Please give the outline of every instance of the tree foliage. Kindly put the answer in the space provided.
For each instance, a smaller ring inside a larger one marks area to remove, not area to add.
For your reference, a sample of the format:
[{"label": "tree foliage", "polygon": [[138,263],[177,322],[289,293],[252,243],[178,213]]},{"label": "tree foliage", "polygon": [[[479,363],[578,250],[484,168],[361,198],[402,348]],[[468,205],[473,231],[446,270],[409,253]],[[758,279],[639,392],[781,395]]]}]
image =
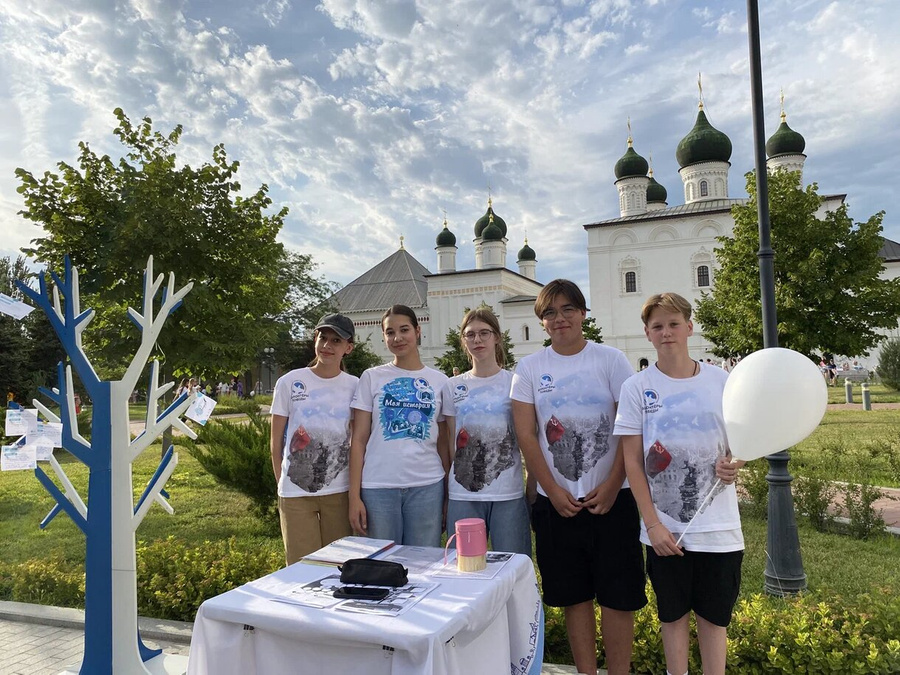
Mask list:
[{"label": "tree foliage", "polygon": [[[582,323],[582,331],[585,339],[598,343],[603,343],[601,328],[596,323],[596,319],[593,317],[587,317]],[[549,337],[544,340],[543,345],[544,347],[550,346],[551,342]]]},{"label": "tree foliage", "polygon": [[173,270],[180,279],[195,281],[193,291],[160,340],[159,348],[166,357],[166,371],[199,375],[241,371],[256,362],[262,349],[275,343],[286,324],[297,330],[304,322],[305,310],[322,302],[334,289],[313,275],[315,266],[310,256],[290,253],[276,239],[288,210],[266,213],[272,204],[265,185],[244,196],[237,178],[239,163],[228,159],[223,145],[214,146],[211,160],[197,168],[177,163],[175,151],[183,130],[179,124],[167,136],[153,129],[150,117],[134,125],[121,109],[114,110],[118,123],[114,132],[127,151],[117,162],[93,152],[85,141],[80,143],[76,166],[60,161],[57,172],[46,171],[40,179],[21,167],[16,171],[26,206],[20,214],[45,230],[25,252],[51,269],[60,270],[66,254],[80,270],[83,302],[97,311],[88,339],[102,370],[119,370],[124,356],[133,352],[138,336],[126,316],[126,306],[139,307],[142,289],[140,272],[152,252],[158,269]]},{"label": "tree foliage", "polygon": [[[38,388],[55,383],[56,365],[66,354],[55,338],[45,315],[36,310],[20,321],[0,313],[0,394],[5,395],[10,391],[19,403],[29,402],[38,395]],[[31,285],[32,276],[23,255],[13,260],[9,257],[0,257],[0,292],[19,300],[24,296],[14,282],[19,281]]]},{"label": "tree foliage", "polygon": [[[453,375],[453,369],[458,368],[461,373],[470,370],[472,365],[462,344],[462,339],[458,328],[451,328],[448,332],[445,341],[448,350],[440,356],[435,358],[435,366],[449,377]],[[506,362],[503,366],[508,369],[512,369],[516,363],[513,353],[514,346],[510,338],[509,329],[502,332],[502,346]],[[463,316],[471,309],[467,307],[463,311]],[[483,305],[492,311],[491,307]]]},{"label": "tree foliage", "polygon": [[878,375],[882,383],[886,386],[896,390],[900,390],[900,340],[895,338],[886,341],[882,346],[879,356],[878,371]]},{"label": "tree foliage", "polygon": [[[781,170],[771,173],[768,180],[772,246],[775,252],[775,297],[779,345],[809,355],[826,352],[849,355],[865,355],[882,337],[878,329],[896,328],[900,310],[900,280],[886,280],[878,278],[884,266],[878,254],[883,242],[881,238],[883,211],[858,224],[849,217],[845,203],[820,218],[816,215],[823,202],[814,183],[803,189],[800,184],[800,173]],[[719,264],[714,289],[697,303],[696,318],[718,356],[746,354],[763,347],[759,273],[757,255],[759,244],[755,173],[747,173],[748,203],[731,207],[735,223],[733,237],[720,237],[716,257]]]}]

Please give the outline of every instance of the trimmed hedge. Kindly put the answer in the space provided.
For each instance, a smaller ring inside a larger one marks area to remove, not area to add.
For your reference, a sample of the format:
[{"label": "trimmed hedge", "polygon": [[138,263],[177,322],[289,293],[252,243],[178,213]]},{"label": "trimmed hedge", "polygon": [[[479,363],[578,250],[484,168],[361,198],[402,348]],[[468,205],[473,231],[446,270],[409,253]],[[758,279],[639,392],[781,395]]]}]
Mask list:
[{"label": "trimmed hedge", "polygon": [[[811,592],[783,599],[757,594],[738,601],[728,633],[728,671],[752,675],[794,673],[829,675],[886,675],[900,672],[900,600],[893,589],[885,588],[874,594],[866,594],[850,599],[831,596],[825,599]],[[658,619],[655,609],[655,598],[648,584],[649,605],[636,614],[632,672],[642,675],[666,672]],[[562,609],[545,607],[545,661],[572,663],[566,635]],[[690,672],[702,672],[695,629],[692,625]],[[598,638],[598,652],[602,667],[604,659],[602,638]]]}]

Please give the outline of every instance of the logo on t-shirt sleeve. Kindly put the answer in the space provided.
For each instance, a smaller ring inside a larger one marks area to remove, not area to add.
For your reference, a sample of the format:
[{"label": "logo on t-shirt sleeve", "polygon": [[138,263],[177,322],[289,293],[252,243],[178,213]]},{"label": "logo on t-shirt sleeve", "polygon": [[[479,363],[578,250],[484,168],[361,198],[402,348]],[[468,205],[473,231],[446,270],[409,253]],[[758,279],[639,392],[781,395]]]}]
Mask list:
[{"label": "logo on t-shirt sleeve", "polygon": [[545,373],[540,376],[539,380],[538,393],[545,393],[552,392],[555,388],[553,381],[553,377],[549,373]]},{"label": "logo on t-shirt sleeve", "polygon": [[291,401],[293,402],[306,400],[308,397],[308,392],[305,383],[299,380],[295,380],[291,386]]},{"label": "logo on t-shirt sleeve", "polygon": [[658,411],[661,407],[660,398],[658,392],[652,389],[645,389],[643,392],[643,411],[646,413],[653,413]]}]

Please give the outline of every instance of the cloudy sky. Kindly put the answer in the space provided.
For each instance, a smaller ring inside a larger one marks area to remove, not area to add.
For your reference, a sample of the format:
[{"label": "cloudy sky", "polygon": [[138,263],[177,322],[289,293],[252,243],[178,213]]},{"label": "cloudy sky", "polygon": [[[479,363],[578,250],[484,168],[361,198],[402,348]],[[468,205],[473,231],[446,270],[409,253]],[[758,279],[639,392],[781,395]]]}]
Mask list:
[{"label": "cloudy sky", "polygon": [[[619,215],[612,167],[625,150],[629,116],[638,153],[652,158],[656,178],[668,189],[670,206],[684,203],[673,152],[697,116],[697,73],[701,71],[708,118],[733,141],[731,196],[743,196],[743,173],[753,167],[746,3],[738,0],[345,0],[20,0],[0,5],[0,255],[14,254],[41,230],[16,214],[23,207],[13,170],[20,166],[38,174],[75,157],[78,141],[88,141],[94,150],[120,157],[112,109],[121,106],[133,121],[148,115],[160,131],[184,125],[179,157],[195,165],[210,157],[212,146],[223,141],[230,157],[241,161],[240,178],[246,188],[267,182],[276,203],[291,209],[282,237],[287,246],[313,254],[326,277],[344,284],[394,251],[404,234],[407,249],[429,269],[436,270],[434,241],[445,212],[459,243],[458,269],[473,267],[472,225],[484,212],[490,187],[496,211],[509,225],[510,268],[525,236],[537,253],[539,280],[568,276],[588,286],[585,224]],[[859,220],[886,209],[885,235],[900,240],[897,196],[900,95],[900,4],[894,0],[765,0],[761,15],[767,136],[777,128],[781,88],[790,125],[807,139],[806,179],[818,181],[822,193],[847,193],[851,215]]]}]

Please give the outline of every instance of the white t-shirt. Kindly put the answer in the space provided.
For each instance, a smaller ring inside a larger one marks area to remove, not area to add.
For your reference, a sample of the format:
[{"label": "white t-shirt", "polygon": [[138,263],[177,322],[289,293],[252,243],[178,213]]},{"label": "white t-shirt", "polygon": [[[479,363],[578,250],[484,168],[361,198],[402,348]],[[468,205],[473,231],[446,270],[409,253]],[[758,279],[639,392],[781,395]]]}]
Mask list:
[{"label": "white t-shirt", "polygon": [[[662,373],[655,364],[630,378],[622,387],[615,427],[616,435],[642,435],[647,479],[660,521],[678,538],[716,482],[715,465],[718,458],[725,455],[728,445],[722,412],[722,396],[728,372],[701,362],[699,373],[692,378],[674,379]],[[694,551],[723,552],[743,550],[743,542],[735,486],[719,484],[715,494],[696,518],[682,541],[684,548]],[[650,541],[642,522],[641,541],[649,545]]]},{"label": "white t-shirt", "polygon": [[515,439],[511,415],[511,402],[509,395],[513,374],[505,369],[489,377],[477,377],[470,372],[450,378],[444,396],[444,414],[456,420],[455,455],[449,478],[449,499],[469,501],[502,501],[520,498],[524,493],[523,475],[521,454]]},{"label": "white t-shirt", "polygon": [[[608,478],[617,453],[617,440],[613,435],[615,406],[622,383],[634,373],[623,353],[615,348],[589,341],[579,353],[571,356],[559,355],[550,346],[523,358],[518,365],[512,382],[511,399],[534,405],[538,424],[538,438],[546,462],[557,484],[565,488],[576,498],[582,498]],[[547,496],[540,484],[537,491]]]},{"label": "white t-shirt", "polygon": [[350,407],[372,413],[372,428],[366,449],[361,486],[365,488],[400,488],[430,485],[444,478],[444,469],[437,451],[438,421],[443,421],[443,396],[448,378],[443,373],[427,367],[414,371],[405,370],[390,363],[365,370],[361,377]]},{"label": "white t-shirt", "polygon": [[272,414],[287,417],[286,436],[278,494],[282,497],[322,496],[347,491],[349,487],[349,441],[351,412],[350,403],[359,379],[344,372],[333,378],[320,378],[307,367],[290,371],[278,379],[275,386],[271,410]]}]

